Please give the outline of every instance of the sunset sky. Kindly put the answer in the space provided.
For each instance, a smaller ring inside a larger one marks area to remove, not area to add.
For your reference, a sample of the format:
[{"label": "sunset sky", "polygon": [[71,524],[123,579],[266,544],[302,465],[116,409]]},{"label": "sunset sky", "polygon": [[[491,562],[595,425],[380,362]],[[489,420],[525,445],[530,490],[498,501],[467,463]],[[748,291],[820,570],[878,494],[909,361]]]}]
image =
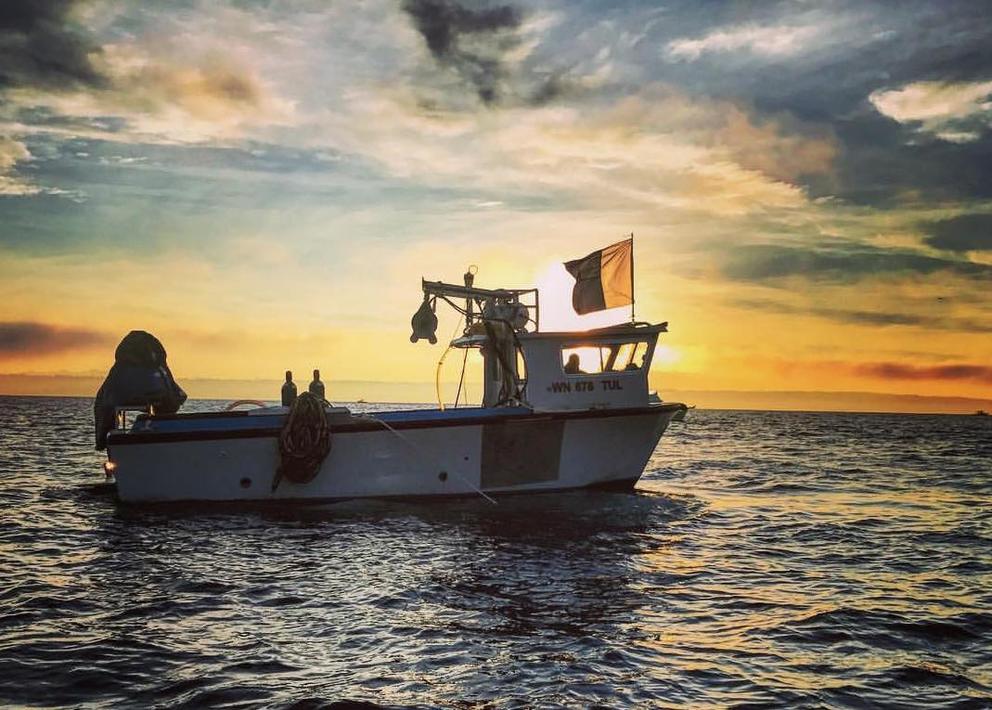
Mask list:
[{"label": "sunset sky", "polygon": [[[468,264],[479,265],[478,286],[542,287],[543,326],[560,328],[623,321],[627,310],[579,318],[570,313],[570,279],[560,264],[635,233],[637,318],[671,322],[653,372],[659,390],[852,391],[992,399],[992,24],[986,2],[597,2],[459,3],[454,0],[119,2],[104,0],[9,0],[0,5],[0,390],[86,394],[112,364],[115,345],[129,329],[148,329],[165,343],[173,371],[194,397],[218,394],[224,380],[279,382],[283,370],[323,369],[333,398],[336,382],[430,383],[443,347],[409,343],[409,319],[420,302],[420,277],[459,281]],[[438,335],[445,340],[457,323],[443,313]]]}]

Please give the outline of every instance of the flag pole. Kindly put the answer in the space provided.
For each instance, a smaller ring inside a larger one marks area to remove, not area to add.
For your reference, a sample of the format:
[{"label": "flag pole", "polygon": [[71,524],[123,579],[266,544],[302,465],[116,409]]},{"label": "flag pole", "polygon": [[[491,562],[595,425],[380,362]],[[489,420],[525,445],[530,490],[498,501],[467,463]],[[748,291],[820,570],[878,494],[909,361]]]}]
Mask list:
[{"label": "flag pole", "polygon": [[631,323],[636,322],[635,317],[635,309],[634,302],[635,304],[634,281],[634,235],[632,231],[630,234],[631,248],[630,266],[631,286]]}]

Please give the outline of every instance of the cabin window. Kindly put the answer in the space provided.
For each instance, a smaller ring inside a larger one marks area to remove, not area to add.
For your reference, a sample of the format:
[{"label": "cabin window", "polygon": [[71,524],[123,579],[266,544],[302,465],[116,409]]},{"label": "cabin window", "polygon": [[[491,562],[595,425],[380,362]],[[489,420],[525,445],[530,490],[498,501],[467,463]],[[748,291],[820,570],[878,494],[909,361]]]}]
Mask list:
[{"label": "cabin window", "polygon": [[643,368],[648,346],[647,342],[626,342],[597,346],[587,345],[563,347],[561,351],[562,369],[567,374],[599,374],[605,372],[613,372],[636,371]]},{"label": "cabin window", "polygon": [[637,370],[643,368],[645,356],[647,352],[647,342],[625,343],[609,346],[610,354],[607,358],[607,369],[616,372]]},{"label": "cabin window", "polygon": [[604,362],[602,348],[597,346],[579,346],[577,347],[563,347],[561,352],[563,369],[566,374],[597,374],[604,371]]}]

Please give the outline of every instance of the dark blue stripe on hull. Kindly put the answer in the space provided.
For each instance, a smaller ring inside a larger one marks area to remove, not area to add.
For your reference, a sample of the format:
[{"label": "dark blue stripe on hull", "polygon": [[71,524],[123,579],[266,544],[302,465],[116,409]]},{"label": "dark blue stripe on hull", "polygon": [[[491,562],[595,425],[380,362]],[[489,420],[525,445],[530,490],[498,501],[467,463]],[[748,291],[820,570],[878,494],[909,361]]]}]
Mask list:
[{"label": "dark blue stripe on hull", "polygon": [[[481,425],[510,420],[517,422],[544,422],[579,419],[594,419],[627,416],[658,415],[668,413],[673,415],[685,407],[680,404],[663,404],[644,407],[629,408],[538,413],[517,408],[502,410],[475,410],[486,414],[474,415],[470,412],[458,417],[449,416],[387,419],[379,415],[372,417],[357,416],[345,422],[331,423],[331,434],[382,431],[388,428],[400,430],[443,428]],[[240,439],[278,437],[280,427],[265,426],[254,428],[210,429],[114,432],[108,438],[108,446],[115,446],[154,443]],[[168,421],[178,421],[175,414]],[[156,418],[150,418],[147,422],[154,423]]]}]

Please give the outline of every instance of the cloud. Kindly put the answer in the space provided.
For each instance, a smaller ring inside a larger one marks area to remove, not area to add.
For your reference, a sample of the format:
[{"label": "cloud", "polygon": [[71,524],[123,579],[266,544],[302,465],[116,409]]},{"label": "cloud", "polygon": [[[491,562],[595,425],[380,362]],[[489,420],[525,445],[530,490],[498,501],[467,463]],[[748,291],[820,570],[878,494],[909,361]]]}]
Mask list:
[{"label": "cloud", "polygon": [[763,299],[735,300],[734,307],[793,316],[822,318],[846,324],[863,325],[882,327],[905,326],[941,330],[974,333],[992,333],[992,320],[981,322],[970,319],[938,316],[906,312],[894,312],[874,311],[827,307],[815,305],[795,305]]},{"label": "cloud", "polygon": [[799,174],[830,174],[833,149],[829,133],[782,118],[757,119],[732,102],[691,96],[657,83],[610,101],[571,106],[515,106],[479,115],[477,111],[425,111],[414,92],[365,91],[350,94],[349,120],[333,132],[343,152],[369,156],[391,174],[425,185],[453,185],[505,191],[503,195],[540,196],[551,204],[576,199],[587,210],[680,210],[729,216],[767,211],[801,209],[809,203],[797,183]]},{"label": "cloud", "polygon": [[87,329],[62,327],[36,322],[0,322],[0,358],[9,358],[27,355],[34,356],[55,353],[111,343],[113,338],[107,334]]},{"label": "cloud", "polygon": [[759,282],[798,277],[813,281],[849,283],[873,276],[899,276],[947,273],[980,281],[992,282],[992,265],[959,260],[945,259],[915,252],[880,248],[851,243],[845,243],[830,247],[807,247],[760,244],[733,246],[722,255],[721,273],[729,279]]},{"label": "cloud", "polygon": [[[127,313],[168,325],[181,310],[209,331],[212,321],[278,321],[295,286],[326,290],[320,269],[363,289],[368,263],[385,263],[402,276],[414,268],[437,271],[437,258],[458,270],[474,245],[496,245],[483,263],[489,283],[525,278],[521,248],[539,260],[573,252],[566,242],[599,246],[599,235],[633,229],[640,237],[648,303],[684,312],[733,291],[822,305],[777,317],[736,311],[754,321],[781,320],[782,330],[763,347],[786,355],[801,348],[865,349],[842,360],[915,360],[907,344],[925,340],[956,362],[984,362],[988,326],[979,322],[989,306],[960,300],[987,292],[987,252],[935,251],[917,221],[989,209],[970,197],[992,189],[991,135],[956,120],[940,127],[943,140],[878,112],[868,95],[925,81],[980,84],[990,45],[975,40],[989,24],[962,19],[962,7],[932,8],[928,24],[912,0],[897,11],[886,5],[784,3],[746,9],[679,4],[520,3],[516,0],[389,0],[355,4],[240,2],[121,3],[116,0],[88,0],[77,17],[98,49],[86,56],[103,83],[7,86],[0,109],[12,139],[5,176],[88,191],[89,201],[3,199],[0,239],[10,250],[3,287],[8,319],[85,324],[100,291],[78,286],[96,280],[125,242],[136,263],[112,270],[135,283],[148,281],[146,270],[195,289],[177,302],[144,289]],[[310,305],[293,309],[291,328],[360,327],[343,302],[329,315]],[[734,331],[696,318],[701,352],[733,343]],[[290,285],[263,303],[249,297],[261,273]],[[215,264],[216,275],[170,264],[167,258],[194,254]],[[862,209],[847,199],[913,201],[909,210]],[[685,277],[712,258],[722,259],[706,283]],[[326,149],[341,160],[320,170],[304,154]],[[837,333],[867,333],[880,331],[856,346],[836,341]],[[720,269],[736,269],[750,287],[720,279]],[[658,51],[681,40],[699,43],[667,57]],[[740,248],[755,241],[786,250],[760,253]],[[273,256],[274,248],[294,255],[290,265]],[[841,33],[829,26],[831,15],[848,24]],[[38,255],[38,261],[14,262],[13,254]],[[797,38],[793,29],[829,27]],[[235,240],[249,236],[258,241],[240,249]],[[678,284],[667,298],[656,284]],[[868,327],[841,327],[806,316]],[[811,289],[791,296],[782,285]],[[216,373],[232,366],[217,357]],[[529,29],[542,16],[551,24]],[[714,256],[699,252],[704,239]]]},{"label": "cloud", "polygon": [[975,199],[985,200],[992,197],[992,139],[963,144],[934,139],[884,117],[872,110],[870,115],[858,115],[848,120],[832,122],[841,147],[835,164],[836,184],[812,190],[813,195],[830,194],[854,203],[879,207],[902,205],[922,205],[942,201],[969,201]]},{"label": "cloud", "polygon": [[696,60],[706,53],[724,53],[745,51],[768,57],[782,57],[794,54],[808,48],[810,40],[821,32],[822,28],[813,25],[805,26],[764,26],[753,24],[747,24],[732,27],[717,29],[699,38],[682,38],[671,41],[666,45],[665,54],[669,59],[691,61]]},{"label": "cloud", "polygon": [[937,249],[959,252],[987,250],[992,250],[992,213],[976,213],[959,215],[948,219],[926,223],[921,227],[929,233],[924,242]]},{"label": "cloud", "polygon": [[252,127],[284,125],[294,113],[292,104],[273,95],[265,84],[247,69],[236,65],[220,54],[211,53],[195,56],[156,55],[138,44],[106,45],[97,63],[106,78],[106,86],[99,90],[81,89],[54,93],[22,89],[7,92],[11,101],[34,112],[45,111],[53,116],[51,131],[80,135],[102,136],[121,142],[180,142],[191,143],[244,137]]},{"label": "cloud", "polygon": [[921,366],[909,364],[890,362],[855,364],[848,366],[851,371],[859,375],[884,379],[905,380],[934,380],[957,381],[971,381],[987,384],[992,384],[992,366],[972,364],[956,364],[932,366]]},{"label": "cloud", "polygon": [[797,184],[805,177],[832,174],[834,161],[838,151],[837,141],[831,131],[821,126],[804,125],[787,115],[768,117],[754,117],[736,105],[728,105],[722,109],[723,124],[716,133],[715,142],[729,148],[736,162],[746,168],[756,170],[776,180]]},{"label": "cloud", "polygon": [[[0,61],[4,52],[27,56],[34,37],[61,47],[53,36],[76,38],[76,46],[85,50],[85,63],[76,62],[77,72],[62,71],[58,53],[47,70],[60,69],[50,79],[20,71],[8,81],[0,81],[0,119],[7,119],[7,129],[22,135],[36,132],[109,138],[118,142],[208,142],[241,138],[261,127],[282,127],[291,122],[295,105],[278,97],[272,88],[278,83],[264,80],[260,70],[268,65],[261,48],[271,46],[273,27],[266,24],[267,14],[257,7],[253,12],[223,5],[204,5],[195,15],[162,6],[132,6],[128,4],[95,3],[91,0],[20,2],[0,6],[0,18],[11,26],[0,31]],[[46,63],[51,57],[44,52],[35,58]]]},{"label": "cloud", "polygon": [[937,81],[920,81],[892,90],[876,90],[869,95],[869,100],[879,112],[901,123],[918,125],[919,129],[949,142],[964,143],[979,140],[982,131],[992,123],[992,81],[950,83]]},{"label": "cloud", "polygon": [[662,48],[680,39],[696,40],[740,27],[819,27],[822,31],[803,40],[795,52],[770,65],[768,57],[747,49],[700,55],[698,61],[676,61],[663,50],[665,80],[714,96],[731,96],[761,111],[782,112],[829,127],[839,147],[833,180],[807,179],[805,183],[813,196],[833,195],[850,202],[880,206],[934,200],[956,201],[992,196],[992,139],[987,112],[972,113],[923,131],[921,122],[908,119],[918,105],[891,109],[907,122],[900,122],[880,111],[869,98],[918,84],[955,87],[981,85],[992,80],[992,25],[987,20],[988,10],[979,4],[949,0],[943,3],[910,0],[896,7],[882,3],[868,4],[842,0],[827,6],[807,3],[774,3],[748,9],[740,23],[728,25],[721,11],[699,5],[667,10],[661,33],[682,30],[663,38],[653,33]]},{"label": "cloud", "polygon": [[40,88],[48,90],[61,90],[78,87],[98,87],[104,85],[104,79],[91,61],[100,49],[73,21],[73,13],[79,3],[75,0],[4,0],[0,5],[0,88]]},{"label": "cloud", "polygon": [[76,190],[66,190],[56,187],[41,186],[17,173],[17,167],[19,163],[31,161],[33,156],[24,143],[4,135],[0,135],[0,197],[23,197],[41,194],[65,196],[74,201],[78,202],[85,198],[83,193]]},{"label": "cloud", "polygon": [[18,162],[30,160],[31,154],[22,142],[0,135],[0,196],[21,196],[37,194],[40,190],[37,186],[17,176],[11,174]]},{"label": "cloud", "polygon": [[453,0],[405,0],[402,7],[411,18],[433,57],[440,65],[451,68],[474,87],[479,99],[485,104],[494,104],[500,99],[500,85],[505,75],[502,54],[520,42],[514,33],[521,25],[521,14],[515,7],[508,5],[485,5],[471,9]]},{"label": "cloud", "polygon": [[925,123],[942,123],[992,109],[989,103],[989,96],[992,92],[992,81],[964,83],[948,83],[927,81],[913,83],[896,90],[876,91],[869,96],[869,100],[882,113],[902,123],[917,121]]}]

